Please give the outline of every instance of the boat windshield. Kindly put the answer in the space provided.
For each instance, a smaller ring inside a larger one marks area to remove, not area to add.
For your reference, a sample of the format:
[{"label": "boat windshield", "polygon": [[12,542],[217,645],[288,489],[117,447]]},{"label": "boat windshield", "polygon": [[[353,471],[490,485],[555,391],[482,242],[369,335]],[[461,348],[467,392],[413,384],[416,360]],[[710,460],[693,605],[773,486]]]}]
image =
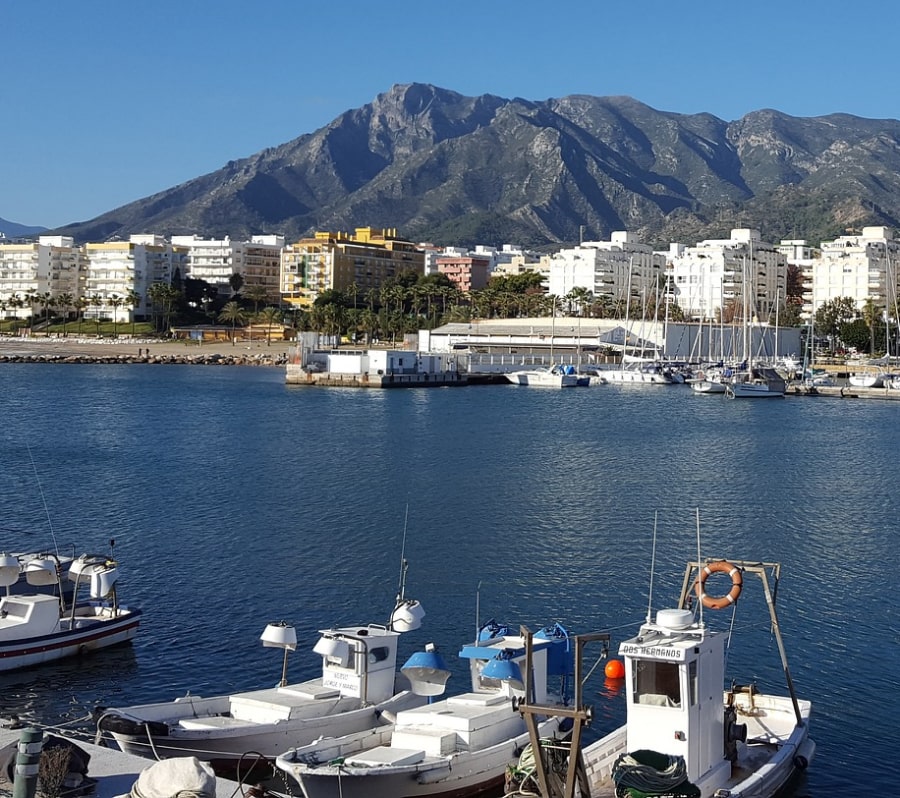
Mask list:
[{"label": "boat windshield", "polygon": [[635,662],[633,692],[633,702],[660,706],[681,707],[681,693],[679,681],[679,666],[673,663],[644,660]]}]

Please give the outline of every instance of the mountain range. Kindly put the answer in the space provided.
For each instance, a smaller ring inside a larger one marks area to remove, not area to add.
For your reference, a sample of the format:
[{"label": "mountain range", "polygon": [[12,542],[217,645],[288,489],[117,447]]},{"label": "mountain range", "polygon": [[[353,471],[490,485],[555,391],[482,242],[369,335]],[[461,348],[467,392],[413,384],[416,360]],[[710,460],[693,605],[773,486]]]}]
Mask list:
[{"label": "mountain range", "polygon": [[20,237],[28,237],[38,235],[47,231],[46,227],[25,225],[0,218],[0,233],[4,234],[8,239],[12,239]]},{"label": "mountain range", "polygon": [[756,227],[767,241],[804,237],[813,244],[865,225],[897,226],[900,221],[900,122],[836,114],[811,118],[792,117],[774,110],[758,110],[730,123],[706,113],[688,115],[659,111],[629,97],[570,96],[539,101],[486,95],[470,97],[427,84],[396,85],[363,107],[347,111],[322,128],[179,185],[54,232],[73,236],[79,241],[101,241],[134,233],[183,234],[239,238],[262,233],[283,233],[290,242],[315,230],[349,230],[362,226],[395,228],[410,240],[460,245],[513,243],[538,248],[608,237],[612,230],[629,230],[656,247],[722,237],[735,227]]}]

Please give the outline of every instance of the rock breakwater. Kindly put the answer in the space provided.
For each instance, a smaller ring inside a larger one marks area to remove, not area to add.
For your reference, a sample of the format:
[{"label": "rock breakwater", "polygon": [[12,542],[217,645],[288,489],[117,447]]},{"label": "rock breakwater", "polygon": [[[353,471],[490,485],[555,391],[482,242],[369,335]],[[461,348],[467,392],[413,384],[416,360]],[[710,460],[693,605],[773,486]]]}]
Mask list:
[{"label": "rock breakwater", "polygon": [[277,353],[233,354],[225,355],[216,353],[202,354],[170,354],[130,355],[100,354],[25,353],[21,354],[0,354],[0,363],[50,363],[73,364],[170,364],[226,366],[232,365],[243,366],[282,366],[288,361],[287,354]]}]

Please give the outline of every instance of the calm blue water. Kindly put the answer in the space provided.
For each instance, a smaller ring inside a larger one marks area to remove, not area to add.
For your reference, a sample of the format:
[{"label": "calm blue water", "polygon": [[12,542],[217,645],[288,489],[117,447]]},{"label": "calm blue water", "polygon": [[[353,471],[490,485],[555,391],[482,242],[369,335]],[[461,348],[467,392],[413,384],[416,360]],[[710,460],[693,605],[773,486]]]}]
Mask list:
[{"label": "calm blue water", "polygon": [[[122,597],[145,610],[144,622],[135,645],[78,661],[0,677],[0,711],[55,724],[82,718],[94,707],[266,686],[280,678],[281,652],[262,648],[257,638],[268,621],[287,619],[297,626],[302,644],[289,663],[292,680],[314,676],[319,662],[310,652],[316,629],[343,623],[386,622],[396,591],[407,501],[408,595],[421,599],[428,613],[422,630],[408,636],[401,658],[429,639],[450,658],[472,636],[478,615],[537,627],[558,620],[573,632],[612,630],[615,642],[626,638],[646,614],[654,516],[659,530],[653,607],[673,606],[686,560],[696,557],[695,512],[700,514],[703,555],[782,562],[779,614],[798,693],[813,700],[817,759],[795,794],[823,798],[856,789],[893,794],[893,720],[900,708],[893,677],[898,651],[898,609],[893,558],[900,505],[894,483],[900,404],[805,397],[756,403],[694,395],[684,387],[618,386],[555,392],[500,386],[389,392],[288,388],[280,369],[170,366],[3,365],[1,369],[0,549],[42,546],[50,539],[48,516],[61,549],[105,550],[111,536],[124,569]],[[730,665],[736,676],[781,691],[784,679],[753,583],[744,593]],[[623,720],[622,698],[600,675],[589,683],[597,735]],[[458,667],[450,688],[464,690],[465,673]],[[710,623],[728,623],[728,613],[706,613]]]}]

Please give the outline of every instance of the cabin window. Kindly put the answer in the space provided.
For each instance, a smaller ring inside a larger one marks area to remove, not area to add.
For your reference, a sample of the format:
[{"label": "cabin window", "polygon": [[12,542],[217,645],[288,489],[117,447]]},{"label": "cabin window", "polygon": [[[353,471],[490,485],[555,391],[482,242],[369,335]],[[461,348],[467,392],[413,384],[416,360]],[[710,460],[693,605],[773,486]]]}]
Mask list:
[{"label": "cabin window", "polygon": [[651,661],[636,661],[634,671],[633,702],[643,704],[662,706],[681,707],[681,693],[679,681],[679,665],[672,663]]},{"label": "cabin window", "polygon": [[697,666],[697,661],[693,661],[689,663],[689,687],[690,693],[689,702],[691,706],[695,706],[698,701],[698,689]]},{"label": "cabin window", "polygon": [[368,650],[368,660],[369,664],[374,664],[385,661],[389,656],[389,648],[385,646],[378,647],[372,648]]}]

